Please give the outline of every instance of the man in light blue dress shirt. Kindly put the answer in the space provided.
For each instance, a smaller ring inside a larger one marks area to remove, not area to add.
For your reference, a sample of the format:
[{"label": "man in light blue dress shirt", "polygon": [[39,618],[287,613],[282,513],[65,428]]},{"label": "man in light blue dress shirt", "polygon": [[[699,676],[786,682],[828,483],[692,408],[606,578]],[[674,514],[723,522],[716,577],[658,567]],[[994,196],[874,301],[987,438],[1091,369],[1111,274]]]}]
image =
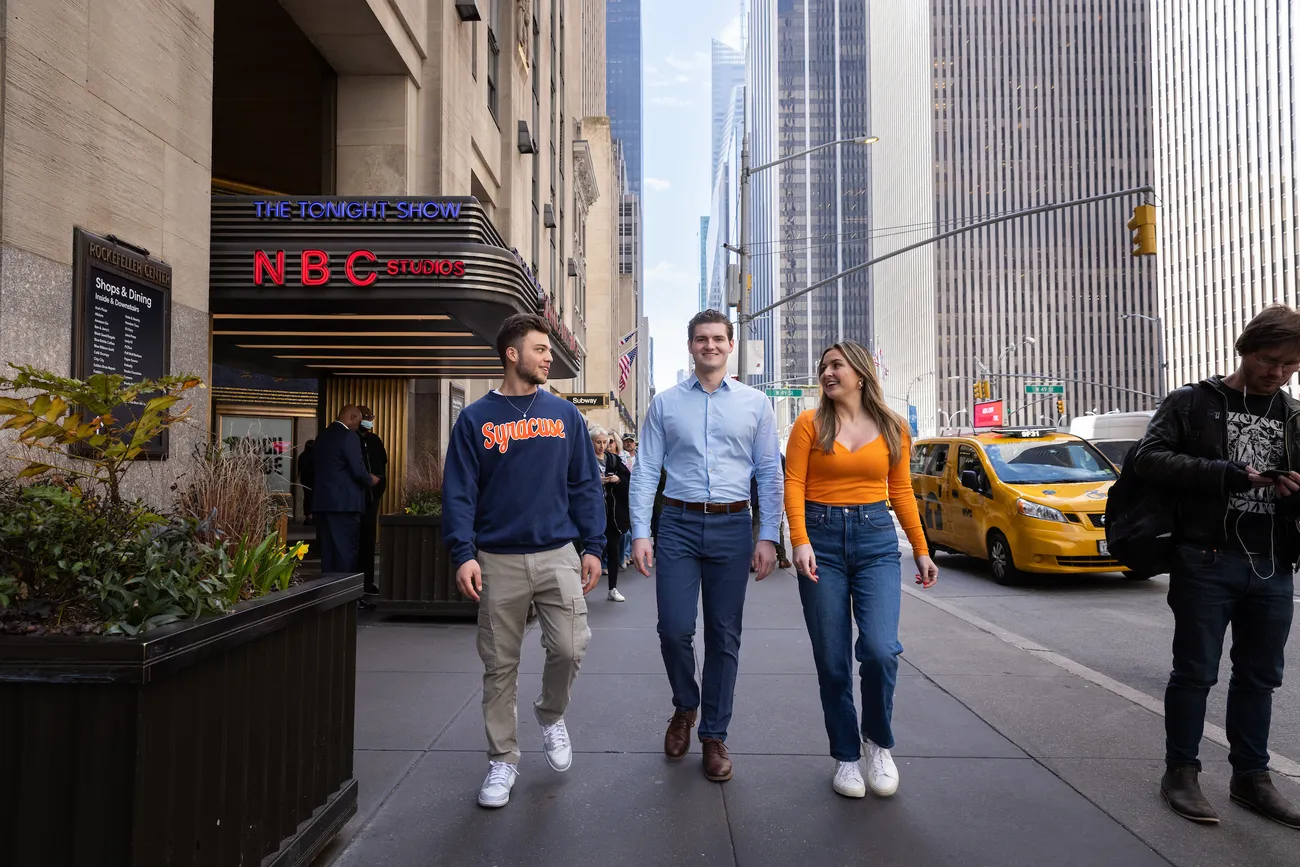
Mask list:
[{"label": "man in light blue dress shirt", "polygon": [[[773,410],[763,393],[727,377],[727,361],[734,347],[734,326],[724,313],[708,309],[691,319],[688,335],[696,372],[689,379],[656,395],[645,418],[639,454],[632,475],[630,491],[634,566],[647,577],[657,558],[658,633],[675,709],[665,736],[665,753],[674,760],[685,755],[698,714],[706,777],[719,782],[731,779],[732,769],[725,742],[732,712],[745,594],[751,568],[761,581],[774,570],[783,494],[779,447]],[[703,597],[705,658],[701,685],[695,681],[694,633],[701,590]],[[651,519],[661,468],[666,471],[663,507],[653,548],[650,539]],[[757,480],[760,524],[759,540],[755,546],[750,513],[751,480]]]}]

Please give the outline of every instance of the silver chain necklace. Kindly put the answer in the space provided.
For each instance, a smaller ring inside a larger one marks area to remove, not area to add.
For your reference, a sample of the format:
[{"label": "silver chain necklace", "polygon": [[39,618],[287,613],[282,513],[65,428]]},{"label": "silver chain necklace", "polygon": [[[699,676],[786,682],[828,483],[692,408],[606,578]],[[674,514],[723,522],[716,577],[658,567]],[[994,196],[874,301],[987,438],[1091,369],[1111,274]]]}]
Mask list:
[{"label": "silver chain necklace", "polygon": [[502,392],[498,391],[498,392],[516,411],[520,411],[523,418],[528,419],[528,414],[536,400],[540,390],[534,392],[533,397],[527,408],[521,411],[513,402],[511,399]]}]

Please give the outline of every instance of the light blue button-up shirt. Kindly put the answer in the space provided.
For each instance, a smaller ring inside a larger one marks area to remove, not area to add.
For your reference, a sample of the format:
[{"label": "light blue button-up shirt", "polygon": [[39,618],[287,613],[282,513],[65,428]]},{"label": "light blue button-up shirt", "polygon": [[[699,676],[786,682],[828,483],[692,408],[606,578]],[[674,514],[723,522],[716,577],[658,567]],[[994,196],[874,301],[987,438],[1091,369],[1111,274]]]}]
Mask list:
[{"label": "light blue button-up shirt", "polygon": [[629,493],[633,538],[649,538],[655,497],[662,467],[667,473],[664,496],[686,502],[728,503],[751,500],[751,481],[757,478],[761,539],[777,543],[783,498],[783,482],[774,414],[770,403],[763,393],[728,377],[713,393],[707,393],[694,375],[681,383],[657,394],[650,405],[643,427],[639,452],[632,474]]}]

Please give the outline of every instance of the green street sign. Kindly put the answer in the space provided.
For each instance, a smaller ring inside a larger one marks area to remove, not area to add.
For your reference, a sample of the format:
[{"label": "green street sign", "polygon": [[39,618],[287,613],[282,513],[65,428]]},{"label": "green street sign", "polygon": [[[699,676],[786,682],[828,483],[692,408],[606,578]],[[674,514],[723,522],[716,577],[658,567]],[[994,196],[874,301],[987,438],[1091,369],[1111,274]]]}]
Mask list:
[{"label": "green street sign", "polygon": [[1024,388],[1025,394],[1064,394],[1065,388],[1063,384],[1027,384]]},{"label": "green street sign", "polygon": [[805,390],[800,388],[767,388],[764,393],[770,397],[803,397]]}]

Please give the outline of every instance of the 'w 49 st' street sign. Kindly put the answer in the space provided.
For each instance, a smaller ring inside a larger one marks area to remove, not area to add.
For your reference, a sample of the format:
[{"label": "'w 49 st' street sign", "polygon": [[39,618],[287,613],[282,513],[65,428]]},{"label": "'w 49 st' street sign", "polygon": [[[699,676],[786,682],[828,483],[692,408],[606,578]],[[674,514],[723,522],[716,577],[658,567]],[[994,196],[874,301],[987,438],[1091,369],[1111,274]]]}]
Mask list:
[{"label": "'w 49 st' street sign", "polygon": [[1040,383],[1036,384],[1026,384],[1024,390],[1026,394],[1064,394],[1065,388],[1063,384],[1053,384]]}]

